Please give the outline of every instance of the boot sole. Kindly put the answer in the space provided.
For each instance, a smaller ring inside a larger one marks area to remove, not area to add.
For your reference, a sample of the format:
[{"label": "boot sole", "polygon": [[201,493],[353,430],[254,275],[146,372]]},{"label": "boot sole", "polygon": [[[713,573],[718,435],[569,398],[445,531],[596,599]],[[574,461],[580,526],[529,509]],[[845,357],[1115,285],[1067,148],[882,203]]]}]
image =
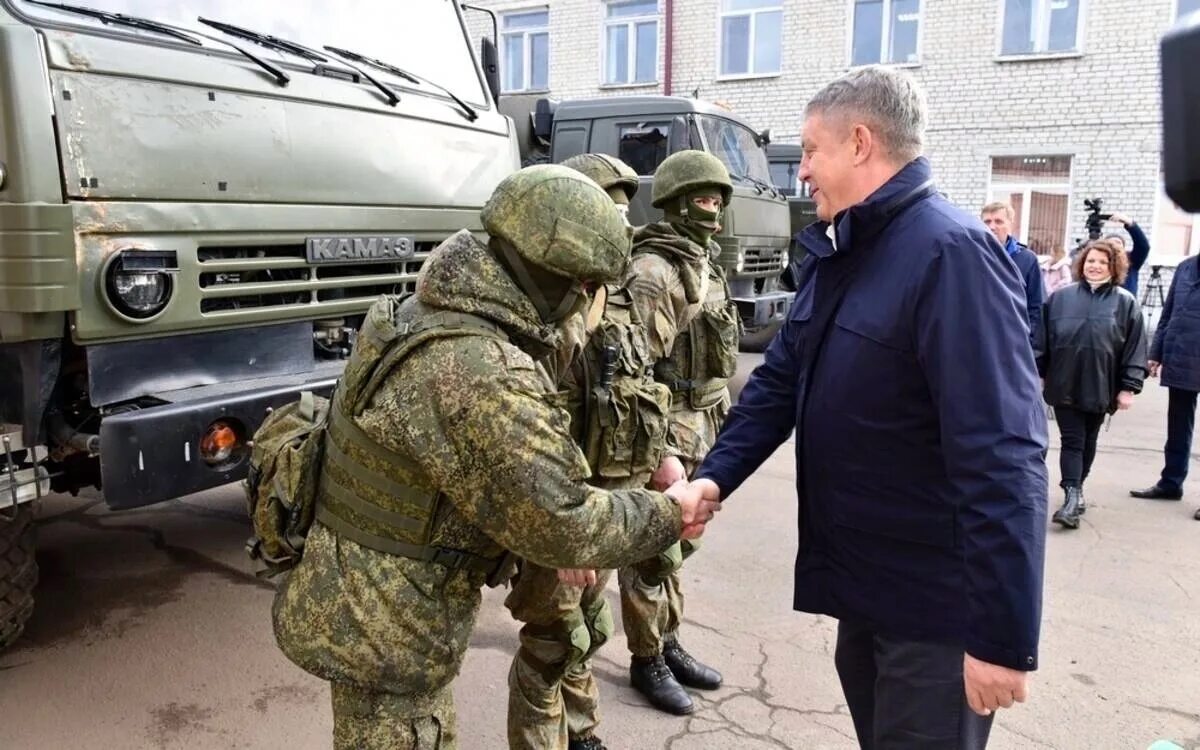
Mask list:
[{"label": "boot sole", "polygon": [[1051,522],[1058,524],[1064,528],[1069,529],[1075,530],[1079,528],[1079,522],[1075,521],[1073,524],[1065,519],[1058,518],[1054,518]]}]

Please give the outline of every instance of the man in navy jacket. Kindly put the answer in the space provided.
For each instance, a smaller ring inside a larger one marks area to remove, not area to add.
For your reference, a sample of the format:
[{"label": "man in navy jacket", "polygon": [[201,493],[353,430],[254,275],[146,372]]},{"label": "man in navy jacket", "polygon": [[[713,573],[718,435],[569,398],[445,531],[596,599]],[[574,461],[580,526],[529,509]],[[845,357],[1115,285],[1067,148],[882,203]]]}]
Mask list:
[{"label": "man in navy jacket", "polygon": [[796,429],[799,545],[795,566],[794,608],[829,615],[839,619],[836,665],[862,748],[983,748],[994,711],[1026,698],[1027,672],[1037,668],[1047,500],[1046,425],[1033,354],[1027,338],[1025,293],[1017,268],[978,220],[938,196],[922,152],[925,117],[924,97],[908,75],[897,70],[866,68],[850,72],[818,93],[806,106],[802,176],[810,185],[821,221],[802,237],[809,256],[798,273],[799,291],[787,321],[752,375],[691,487],[711,499],[727,498]]},{"label": "man in navy jacket", "polygon": [[1026,305],[1032,346],[1036,341],[1041,320],[1044,292],[1041,272],[1037,257],[1027,246],[1017,240],[1011,233],[1015,213],[1012,205],[1004,202],[994,202],[984,206],[981,212],[981,219],[1003,247],[1008,255],[1015,263],[1024,282]]}]

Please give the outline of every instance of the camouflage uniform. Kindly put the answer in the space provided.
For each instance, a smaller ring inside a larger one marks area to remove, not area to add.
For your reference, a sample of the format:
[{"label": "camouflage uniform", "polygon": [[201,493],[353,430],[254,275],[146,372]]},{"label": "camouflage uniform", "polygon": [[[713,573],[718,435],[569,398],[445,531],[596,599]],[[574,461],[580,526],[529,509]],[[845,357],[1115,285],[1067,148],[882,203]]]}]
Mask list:
[{"label": "camouflage uniform", "polygon": [[[287,657],[307,671],[332,682],[335,748],[456,748],[451,682],[460,668],[480,602],[480,590],[508,550],[548,567],[609,567],[646,556],[679,538],[681,509],[665,495],[644,490],[609,492],[584,485],[588,464],[570,436],[568,413],[553,403],[557,387],[537,362],[561,343],[554,321],[571,299],[566,292],[555,310],[549,272],[566,288],[574,277],[604,281],[622,263],[620,218],[601,191],[564,167],[541,166],[524,169],[503,181],[482,213],[492,243],[485,247],[464,230],[443,243],[425,263],[413,299],[383,298],[372,307],[334,397],[316,517],[302,559],[276,595],[273,614],[276,639]],[[389,344],[418,330],[438,334],[389,359]],[[374,390],[359,388],[366,378],[382,380]],[[352,402],[355,392],[373,393],[364,404]]]},{"label": "camouflage uniform", "polygon": [[[588,483],[607,489],[645,488],[664,453],[670,398],[667,388],[653,380],[645,329],[627,291],[613,286],[599,294],[587,319],[578,315],[565,327],[564,343],[554,360],[561,386],[560,397],[571,414],[573,433],[594,472]],[[589,659],[612,635],[614,621],[603,592],[613,571],[598,569],[596,584],[581,588],[560,583],[556,570],[525,561],[506,603],[515,618],[525,623],[509,676],[508,736],[510,748],[534,750],[561,749],[592,737],[598,723],[599,694]],[[619,203],[627,203],[637,188],[637,175],[627,165],[609,156],[585,154],[563,163],[596,180]]]},{"label": "camouflage uniform", "polygon": [[[628,285],[641,317],[647,321],[648,340],[656,379],[673,390],[667,451],[679,458],[690,476],[711,447],[730,405],[727,383],[735,370],[740,321],[722,269],[712,262],[719,254],[719,246],[709,238],[718,217],[689,218],[690,198],[699,193],[718,191],[727,206],[732,189],[723,165],[709,154],[686,150],[665,159],[655,176],[655,205],[664,208],[667,221],[642,227],[635,235]],[[698,542],[684,542],[638,564],[619,570],[623,625],[633,657],[648,658],[663,654],[664,643],[674,640],[681,621],[683,602],[679,572],[682,563],[698,546]]]}]

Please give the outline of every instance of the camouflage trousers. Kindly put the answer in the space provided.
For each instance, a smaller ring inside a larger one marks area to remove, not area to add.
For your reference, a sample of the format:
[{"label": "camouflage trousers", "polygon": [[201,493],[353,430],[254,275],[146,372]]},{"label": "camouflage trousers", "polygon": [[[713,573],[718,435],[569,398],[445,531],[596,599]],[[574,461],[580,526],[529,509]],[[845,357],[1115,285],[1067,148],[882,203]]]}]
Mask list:
[{"label": "camouflage trousers", "polygon": [[619,570],[618,577],[621,599],[621,614],[630,652],[636,657],[653,657],[662,653],[665,640],[675,637],[682,621],[684,599],[681,587],[680,572],[683,562],[699,548],[700,540],[682,540],[655,557]]},{"label": "camouflage trousers", "polygon": [[585,588],[567,586],[558,581],[557,572],[525,561],[505,603],[515,619],[525,623],[520,632],[520,645],[514,657],[509,675],[508,732],[510,750],[566,750],[569,739],[592,735],[598,723],[599,690],[591,670],[591,656],[611,637],[614,627],[610,609],[603,593],[613,571],[597,571],[597,582]]},{"label": "camouflage trousers", "polygon": [[372,691],[352,684],[331,682],[335,750],[453,750],[457,747],[455,717],[451,692],[448,687],[432,694],[406,695]]}]

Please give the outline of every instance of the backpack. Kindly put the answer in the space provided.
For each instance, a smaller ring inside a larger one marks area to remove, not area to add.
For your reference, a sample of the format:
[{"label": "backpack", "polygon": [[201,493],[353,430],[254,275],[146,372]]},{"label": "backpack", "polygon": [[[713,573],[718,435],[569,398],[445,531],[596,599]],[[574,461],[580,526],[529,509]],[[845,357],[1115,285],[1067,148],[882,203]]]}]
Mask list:
[{"label": "backpack", "polygon": [[330,404],[330,400],[305,390],[299,399],[271,411],[254,434],[245,489],[254,535],[247,543],[248,556],[266,566],[258,574],[269,578],[289,570],[300,561],[307,533],[314,517]]}]

